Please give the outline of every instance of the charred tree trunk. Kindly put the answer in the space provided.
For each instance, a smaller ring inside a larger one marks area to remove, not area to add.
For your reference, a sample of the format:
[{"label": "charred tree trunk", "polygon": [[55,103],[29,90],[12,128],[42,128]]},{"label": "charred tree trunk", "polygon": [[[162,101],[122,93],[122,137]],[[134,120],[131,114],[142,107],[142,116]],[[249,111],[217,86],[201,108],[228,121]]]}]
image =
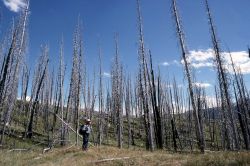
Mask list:
[{"label": "charred tree trunk", "polygon": [[143,28],[142,25],[142,16],[141,11],[140,2],[141,1],[137,0],[137,8],[138,20],[139,40],[139,47],[138,51],[139,57],[139,68],[140,90],[140,96],[142,101],[144,114],[144,119],[146,135],[146,149],[149,150],[153,151],[154,150],[153,135],[153,131],[151,119],[151,113],[149,109],[149,90],[148,73],[147,63],[146,58],[146,54],[144,42]]},{"label": "charred tree trunk", "polygon": [[151,76],[152,77],[148,76],[149,80],[150,85],[151,83],[150,89],[151,95],[151,99],[153,111],[155,128],[155,135],[157,148],[162,149],[163,149],[162,131],[162,125],[160,112],[159,107],[160,103],[157,103],[157,90],[155,84],[155,78],[153,69],[152,60],[151,52],[149,53],[150,57],[150,72]]},{"label": "charred tree trunk", "polygon": [[204,153],[205,147],[204,134],[202,131],[201,121],[200,121],[198,112],[197,107],[195,101],[195,97],[193,89],[193,84],[191,76],[192,75],[191,72],[187,58],[188,52],[186,48],[184,38],[184,34],[182,30],[179,16],[176,3],[176,0],[172,0],[173,12],[175,20],[177,30],[177,34],[179,39],[179,41],[181,48],[182,53],[182,57],[184,61],[184,66],[186,77],[188,81],[188,88],[192,106],[193,110],[193,114],[195,122],[196,136],[196,137],[198,141],[198,146],[201,152]]},{"label": "charred tree trunk", "polygon": [[[39,80],[36,93],[35,98],[32,104],[30,116],[30,118],[27,131],[27,138],[31,138],[33,134],[33,127],[34,115],[37,108],[37,106],[39,102],[38,98],[39,100],[40,91],[42,87],[42,85],[44,81],[45,76],[47,67],[48,65],[49,60],[47,58],[46,64],[45,62],[45,67],[42,74],[41,78]],[[46,52],[47,52],[47,50],[45,50]],[[44,53],[46,54],[48,53],[46,53]]]},{"label": "charred tree trunk", "polygon": [[215,31],[215,29],[210,10],[207,0],[205,0],[205,5],[208,17],[210,30],[211,34],[211,36],[214,52],[215,50],[215,56],[216,66],[218,74],[218,78],[219,82],[221,85],[222,100],[225,100],[225,107],[226,111],[225,122],[227,126],[226,128],[229,135],[229,139],[230,149],[239,149],[239,143],[236,125],[231,104],[229,90],[229,84],[226,76],[224,66],[223,68],[223,63],[220,51],[220,49],[219,45]]}]

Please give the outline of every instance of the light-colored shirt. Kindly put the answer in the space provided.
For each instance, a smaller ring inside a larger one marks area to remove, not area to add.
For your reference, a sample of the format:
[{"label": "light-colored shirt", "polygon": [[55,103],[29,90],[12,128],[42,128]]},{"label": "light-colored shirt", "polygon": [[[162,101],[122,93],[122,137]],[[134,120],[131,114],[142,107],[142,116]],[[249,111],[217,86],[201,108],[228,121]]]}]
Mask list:
[{"label": "light-colored shirt", "polygon": [[85,129],[86,133],[90,134],[92,129],[93,128],[89,125],[87,125],[85,124],[83,128],[84,131]]}]

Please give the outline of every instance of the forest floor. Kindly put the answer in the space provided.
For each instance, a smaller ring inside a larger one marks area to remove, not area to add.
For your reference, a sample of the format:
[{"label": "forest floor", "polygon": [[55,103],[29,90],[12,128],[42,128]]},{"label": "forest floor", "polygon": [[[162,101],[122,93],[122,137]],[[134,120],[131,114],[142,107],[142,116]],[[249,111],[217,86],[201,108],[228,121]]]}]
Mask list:
[{"label": "forest floor", "polygon": [[69,166],[92,165],[102,165],[106,166],[119,165],[144,165],[142,166],[151,165],[149,166],[158,165],[191,165],[189,166],[198,165],[241,165],[250,165],[250,152],[214,152],[208,151],[204,154],[194,153],[174,153],[166,151],[161,151],[149,152],[142,149],[119,149],[115,147],[107,146],[94,147],[90,147],[86,153],[79,148],[74,146],[68,146],[61,148],[54,148],[45,153],[41,151],[36,150],[28,151],[16,151],[4,150],[0,151],[0,165],[9,165],[13,166],[18,165],[29,165],[52,166]]}]

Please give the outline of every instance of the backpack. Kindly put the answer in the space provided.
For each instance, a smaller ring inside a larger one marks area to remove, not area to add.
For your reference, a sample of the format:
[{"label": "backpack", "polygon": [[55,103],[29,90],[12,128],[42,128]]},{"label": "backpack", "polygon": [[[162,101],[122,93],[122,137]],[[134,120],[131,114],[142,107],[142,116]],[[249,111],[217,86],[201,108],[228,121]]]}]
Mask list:
[{"label": "backpack", "polygon": [[87,134],[86,133],[87,131],[85,125],[81,125],[79,131],[77,132],[81,135]]}]

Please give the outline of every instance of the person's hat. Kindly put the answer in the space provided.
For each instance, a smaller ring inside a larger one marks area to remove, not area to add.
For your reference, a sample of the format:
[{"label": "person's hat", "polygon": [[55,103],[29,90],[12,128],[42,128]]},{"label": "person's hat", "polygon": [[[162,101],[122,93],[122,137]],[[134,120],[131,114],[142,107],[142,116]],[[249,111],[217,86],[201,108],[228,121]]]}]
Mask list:
[{"label": "person's hat", "polygon": [[91,120],[90,119],[86,119],[87,122],[91,122]]}]

